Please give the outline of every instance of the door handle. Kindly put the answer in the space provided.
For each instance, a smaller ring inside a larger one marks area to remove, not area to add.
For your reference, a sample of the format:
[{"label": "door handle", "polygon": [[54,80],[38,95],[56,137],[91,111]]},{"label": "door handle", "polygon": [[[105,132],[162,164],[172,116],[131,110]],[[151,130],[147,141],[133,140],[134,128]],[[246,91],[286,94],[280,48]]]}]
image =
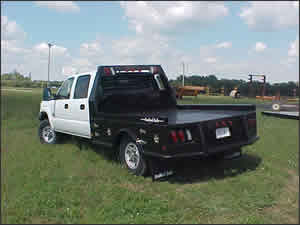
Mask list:
[{"label": "door handle", "polygon": [[80,107],[81,110],[84,110],[85,109],[85,105],[83,104],[81,104]]},{"label": "door handle", "polygon": [[68,109],[68,104],[65,104],[64,107],[66,109]]}]

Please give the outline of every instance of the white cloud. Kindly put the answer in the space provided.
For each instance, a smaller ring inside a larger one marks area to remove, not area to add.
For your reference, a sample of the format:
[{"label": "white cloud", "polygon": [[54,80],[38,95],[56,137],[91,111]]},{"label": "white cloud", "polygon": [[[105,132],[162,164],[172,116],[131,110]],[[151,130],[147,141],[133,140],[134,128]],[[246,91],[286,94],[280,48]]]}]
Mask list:
[{"label": "white cloud", "polygon": [[231,48],[232,47],[232,43],[230,42],[222,42],[218,44],[217,43],[216,48]]},{"label": "white cloud", "polygon": [[209,58],[205,58],[204,61],[204,62],[209,63],[216,63],[217,61],[218,60],[214,57],[207,57]]},{"label": "white cloud", "polygon": [[94,41],[90,43],[88,43],[86,42],[81,44],[80,47],[80,55],[83,56],[90,56],[98,54],[102,52],[102,49],[100,45],[100,41],[98,40]]},{"label": "white cloud", "polygon": [[121,6],[125,11],[125,15],[128,17],[131,27],[138,33],[157,31],[164,32],[177,31],[177,32],[189,29],[192,25],[197,25],[197,28],[213,23],[224,16],[228,15],[228,9],[223,2],[186,2],[182,1],[178,2],[159,2],[127,1],[125,2],[121,2]]},{"label": "white cloud", "polygon": [[265,44],[262,42],[256,42],[255,47],[254,48],[256,52],[260,52],[264,51],[267,47],[266,44]]},{"label": "white cloud", "polygon": [[75,74],[76,73],[76,69],[74,67],[70,66],[63,66],[62,69],[62,74],[66,76],[68,76],[72,74]]},{"label": "white cloud", "polygon": [[294,1],[293,4],[294,8],[298,9],[299,11],[299,1]]},{"label": "white cloud", "polygon": [[[41,43],[40,43],[34,46],[33,49],[35,51],[38,53],[45,55],[47,55],[48,57],[49,52],[49,48],[47,43],[43,42]],[[55,53],[55,55],[64,55],[67,51],[67,49],[66,48],[61,46],[53,45],[50,50],[51,51],[50,53],[56,52]]]},{"label": "white cloud", "polygon": [[84,58],[73,58],[68,64],[64,65],[62,65],[61,69],[61,73],[66,76],[67,76],[71,75],[75,73],[88,72],[94,70],[96,70],[96,65],[94,65],[88,60],[90,59]]},{"label": "white cloud", "polygon": [[290,45],[290,47],[288,51],[288,56],[291,57],[299,57],[299,37],[297,37],[295,41],[293,41]]},{"label": "white cloud", "polygon": [[79,12],[80,10],[79,6],[74,2],[72,1],[35,1],[34,3],[39,6],[46,7],[57,10],[57,11],[64,12]]},{"label": "white cloud", "polygon": [[[144,35],[140,34],[127,37],[121,37],[117,39],[105,39],[101,36],[95,40],[83,40],[79,47],[72,49],[72,57],[68,49],[59,43],[51,48],[51,57],[50,80],[64,80],[66,75],[94,70],[100,65],[125,64],[161,64],[167,74],[169,79],[175,79],[182,71],[182,64],[183,60],[188,68],[189,75],[194,74],[215,74],[219,77],[242,79],[247,79],[247,74],[252,73],[264,73],[268,75],[268,81],[276,81],[297,80],[299,72],[294,55],[299,55],[299,53],[294,54],[293,49],[297,49],[299,44],[290,43],[289,48],[289,66],[282,66],[280,51],[274,50],[272,55],[271,49],[264,54],[246,55],[234,55],[229,51],[220,51],[219,48],[228,48],[232,46],[232,42],[224,41],[212,42],[211,44],[203,46],[192,45],[195,49],[191,51],[181,50],[174,41],[174,36],[166,36],[153,31],[151,35]],[[32,73],[33,79],[38,79],[47,80],[48,54],[48,47],[46,42],[36,43],[29,47],[25,41],[15,40],[1,40],[2,47],[1,50],[2,56],[1,60],[2,72],[11,72],[14,68],[24,74]],[[180,10],[176,11],[174,13],[180,15]],[[285,57],[288,57],[288,49],[287,48]],[[267,61],[263,59],[267,56],[270,56]],[[143,5],[143,2],[136,2],[139,4]]]},{"label": "white cloud", "polygon": [[299,22],[299,2],[297,3],[292,1],[278,2],[271,1],[267,2],[254,1],[250,2],[250,6],[243,8],[239,15],[251,29],[258,31],[271,31],[298,26]]},{"label": "white cloud", "polygon": [[2,49],[4,54],[9,53],[18,53],[22,54],[23,53],[27,53],[28,51],[28,50],[23,48],[19,46],[18,47],[18,42],[14,40],[1,40],[1,49]]},{"label": "white cloud", "polygon": [[15,21],[8,20],[8,17],[6,16],[1,16],[1,40],[21,40],[25,38],[26,34],[21,28]]}]

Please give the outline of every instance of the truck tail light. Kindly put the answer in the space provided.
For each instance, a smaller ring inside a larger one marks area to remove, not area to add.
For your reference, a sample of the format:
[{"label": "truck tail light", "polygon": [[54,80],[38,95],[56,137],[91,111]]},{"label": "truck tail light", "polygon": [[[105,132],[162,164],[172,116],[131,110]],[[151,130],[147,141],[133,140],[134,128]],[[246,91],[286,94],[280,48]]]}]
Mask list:
[{"label": "truck tail light", "polygon": [[174,143],[177,143],[178,141],[177,135],[175,131],[171,131],[170,134],[171,137]]},{"label": "truck tail light", "polygon": [[184,132],[181,130],[179,130],[178,133],[178,137],[180,138],[181,142],[184,142],[185,140]]}]

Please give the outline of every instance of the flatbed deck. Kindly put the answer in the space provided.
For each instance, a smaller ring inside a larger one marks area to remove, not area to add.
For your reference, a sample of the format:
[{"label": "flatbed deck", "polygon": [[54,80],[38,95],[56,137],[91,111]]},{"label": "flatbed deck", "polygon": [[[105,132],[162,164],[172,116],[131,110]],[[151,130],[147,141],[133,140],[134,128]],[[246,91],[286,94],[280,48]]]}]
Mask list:
[{"label": "flatbed deck", "polygon": [[280,111],[276,112],[270,111],[263,111],[262,114],[272,116],[284,118],[293,119],[299,120],[299,112],[294,112]]}]

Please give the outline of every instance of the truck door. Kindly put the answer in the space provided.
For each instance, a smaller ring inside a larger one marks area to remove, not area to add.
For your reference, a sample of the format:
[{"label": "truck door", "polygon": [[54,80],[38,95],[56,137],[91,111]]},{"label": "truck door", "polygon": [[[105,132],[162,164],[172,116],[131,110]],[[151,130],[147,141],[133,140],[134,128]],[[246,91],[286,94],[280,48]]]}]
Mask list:
[{"label": "truck door", "polygon": [[71,110],[72,114],[72,132],[75,136],[76,135],[84,137],[89,138],[91,137],[90,122],[89,114],[88,93],[90,80],[91,76],[89,75],[80,75],[82,76],[78,76],[75,87],[72,102],[72,106]]},{"label": "truck door", "polygon": [[71,108],[72,106],[70,97],[74,79],[74,77],[72,77],[64,81],[64,82],[58,91],[56,95],[56,99],[54,105],[53,122],[54,128],[55,130],[60,132],[69,133],[72,129],[72,124],[70,119],[71,117]]}]

